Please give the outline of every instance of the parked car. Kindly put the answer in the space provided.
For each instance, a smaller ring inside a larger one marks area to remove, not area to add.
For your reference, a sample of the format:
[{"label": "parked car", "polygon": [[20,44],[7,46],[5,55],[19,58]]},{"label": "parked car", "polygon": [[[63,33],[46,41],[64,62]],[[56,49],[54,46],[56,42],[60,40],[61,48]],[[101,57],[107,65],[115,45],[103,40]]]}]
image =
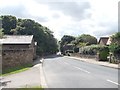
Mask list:
[{"label": "parked car", "polygon": [[66,50],[66,52],[65,52],[67,56],[71,56],[72,55],[70,54],[75,52],[72,50]]}]

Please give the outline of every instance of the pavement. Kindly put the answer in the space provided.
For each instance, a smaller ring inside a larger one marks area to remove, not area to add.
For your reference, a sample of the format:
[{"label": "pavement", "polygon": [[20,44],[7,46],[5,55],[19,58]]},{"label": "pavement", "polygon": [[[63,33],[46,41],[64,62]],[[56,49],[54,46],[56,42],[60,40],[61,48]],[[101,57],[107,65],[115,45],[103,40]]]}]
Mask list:
[{"label": "pavement", "polygon": [[113,64],[106,61],[98,61],[94,59],[83,58],[70,56],[64,56],[66,57],[78,60],[85,62],[91,63],[104,66],[118,69],[119,68],[120,69],[119,65],[117,64]]},{"label": "pavement", "polygon": [[75,58],[67,57],[47,57],[49,58],[44,58],[43,67],[44,76],[47,84],[48,88],[118,88],[119,84],[120,85],[118,81],[118,69],[107,67],[102,66],[100,65],[87,62],[80,60],[76,60]]},{"label": "pavement", "polygon": [[41,86],[41,76],[40,78],[41,74],[41,69],[42,65],[40,60],[42,59],[37,59],[39,60],[34,61],[34,66],[32,67],[28,70],[18,73],[6,76],[3,76],[1,79],[1,81],[3,84],[1,88],[25,88],[28,87],[26,88],[37,86]]}]

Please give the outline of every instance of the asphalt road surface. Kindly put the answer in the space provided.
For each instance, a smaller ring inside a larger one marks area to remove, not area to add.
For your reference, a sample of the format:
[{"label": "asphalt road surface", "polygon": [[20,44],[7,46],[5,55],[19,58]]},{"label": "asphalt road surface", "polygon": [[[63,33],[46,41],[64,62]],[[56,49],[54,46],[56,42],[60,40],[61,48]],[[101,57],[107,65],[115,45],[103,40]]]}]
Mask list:
[{"label": "asphalt road surface", "polygon": [[47,85],[48,85],[48,88],[118,88],[119,83],[118,82],[118,70],[116,69],[102,66],[89,63],[75,60],[76,59],[72,59],[65,57],[57,57],[53,56],[55,57],[48,57],[44,59],[43,65],[43,69]]}]

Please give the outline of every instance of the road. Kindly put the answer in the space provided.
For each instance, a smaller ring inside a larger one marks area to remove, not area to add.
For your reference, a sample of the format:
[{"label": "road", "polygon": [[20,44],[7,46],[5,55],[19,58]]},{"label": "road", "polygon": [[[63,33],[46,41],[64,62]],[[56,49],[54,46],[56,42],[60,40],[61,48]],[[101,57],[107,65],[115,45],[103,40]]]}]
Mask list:
[{"label": "road", "polygon": [[113,68],[106,67],[94,64],[80,61],[73,59],[65,57],[48,57],[44,59],[43,65],[43,69],[47,85],[48,85],[48,88],[118,88],[118,70]]}]

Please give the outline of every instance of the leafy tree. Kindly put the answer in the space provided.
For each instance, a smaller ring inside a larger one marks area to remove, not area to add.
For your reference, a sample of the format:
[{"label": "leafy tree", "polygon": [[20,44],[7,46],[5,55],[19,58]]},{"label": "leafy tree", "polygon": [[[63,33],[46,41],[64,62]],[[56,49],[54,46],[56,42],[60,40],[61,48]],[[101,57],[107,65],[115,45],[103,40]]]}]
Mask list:
[{"label": "leafy tree", "polygon": [[111,52],[114,54],[119,54],[120,52],[120,32],[117,33],[111,36],[111,43],[109,47]]},{"label": "leafy tree", "polygon": [[0,16],[2,19],[2,27],[4,30],[2,31],[6,34],[12,34],[11,31],[11,29],[15,29],[16,28],[17,20],[15,16],[8,15],[6,16]]},{"label": "leafy tree", "polygon": [[79,49],[77,48],[82,47],[88,45],[97,44],[97,39],[93,36],[87,34],[84,34],[80,35],[80,36],[75,38],[75,37],[67,35],[64,35],[61,39],[60,48],[63,53],[64,51],[63,47],[68,44],[73,44],[75,49],[76,48]]},{"label": "leafy tree", "polygon": [[68,35],[64,35],[61,39],[61,43],[64,44],[68,44],[75,40],[75,37]]},{"label": "leafy tree", "polygon": [[86,45],[98,44],[97,43],[97,39],[95,37],[88,34],[82,34],[81,36],[77,37],[77,41],[76,39],[77,44],[82,43],[86,43]]},{"label": "leafy tree", "polygon": [[75,37],[68,35],[64,35],[61,39],[60,44],[60,48],[61,52],[64,52],[64,46],[71,43],[71,42],[75,40]]},{"label": "leafy tree", "polygon": [[120,45],[120,32],[119,32],[115,33],[115,34],[111,36],[111,41],[112,43],[116,43]]}]

